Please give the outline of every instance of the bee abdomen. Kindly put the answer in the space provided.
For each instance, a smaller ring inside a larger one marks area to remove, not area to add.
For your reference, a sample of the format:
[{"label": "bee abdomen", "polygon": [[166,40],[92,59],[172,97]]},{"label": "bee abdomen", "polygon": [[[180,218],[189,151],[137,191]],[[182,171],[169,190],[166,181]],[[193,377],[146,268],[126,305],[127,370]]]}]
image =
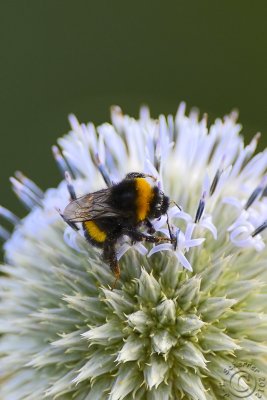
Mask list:
[{"label": "bee abdomen", "polygon": [[106,241],[107,237],[107,233],[99,228],[95,222],[93,221],[87,221],[83,223],[83,225],[84,229],[86,238],[93,244],[95,245],[102,246],[105,241]]}]

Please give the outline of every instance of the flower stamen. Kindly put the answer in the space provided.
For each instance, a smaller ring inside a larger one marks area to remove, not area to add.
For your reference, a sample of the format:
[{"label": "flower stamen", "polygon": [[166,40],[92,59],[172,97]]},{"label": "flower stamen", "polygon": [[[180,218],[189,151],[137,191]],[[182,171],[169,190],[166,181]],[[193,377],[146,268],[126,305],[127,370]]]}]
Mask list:
[{"label": "flower stamen", "polygon": [[0,216],[10,223],[15,226],[17,224],[20,222],[20,218],[15,215],[14,213],[2,206],[0,206]]},{"label": "flower stamen", "polygon": [[224,155],[222,159],[221,165],[216,172],[210,187],[210,190],[209,195],[212,196],[215,191],[218,184],[219,180],[221,176],[224,171],[223,166],[223,164],[225,157]]},{"label": "flower stamen", "polygon": [[108,187],[110,187],[112,184],[112,182],[106,169],[104,165],[101,161],[98,153],[95,153],[95,163],[105,182]]},{"label": "flower stamen", "polygon": [[51,147],[53,148],[52,149],[53,155],[55,159],[57,165],[60,172],[64,179],[65,175],[65,172],[70,170],[69,169],[68,166],[65,160],[65,159],[60,152],[59,148],[55,145]]},{"label": "flower stamen", "polygon": [[[42,197],[39,196],[36,192],[32,190],[32,188],[28,186],[27,182],[25,182],[17,173],[17,179],[14,177],[10,177],[10,182],[12,183],[12,187],[16,195],[17,195],[27,208],[31,209],[33,207],[37,205],[42,207]],[[22,181],[18,180],[21,179]]]},{"label": "flower stamen", "polygon": [[264,191],[267,180],[267,176],[264,176],[260,184],[252,193],[249,197],[244,207],[245,210],[247,210],[260,196],[263,192]]},{"label": "flower stamen", "polygon": [[254,237],[259,234],[264,230],[267,228],[267,220],[262,223],[264,224],[262,224],[258,227],[252,232],[251,236]]},{"label": "flower stamen", "polygon": [[10,233],[9,231],[0,225],[0,238],[4,241],[8,240],[9,239],[11,234]]},{"label": "flower stamen", "polygon": [[199,222],[203,214],[205,206],[205,202],[206,192],[204,191],[200,200],[199,203],[195,218],[195,221],[193,222],[197,223]]},{"label": "flower stamen", "polygon": [[70,199],[72,200],[76,200],[77,198],[76,194],[72,181],[71,176],[68,171],[65,171],[65,177],[67,184],[67,188],[70,195]]}]

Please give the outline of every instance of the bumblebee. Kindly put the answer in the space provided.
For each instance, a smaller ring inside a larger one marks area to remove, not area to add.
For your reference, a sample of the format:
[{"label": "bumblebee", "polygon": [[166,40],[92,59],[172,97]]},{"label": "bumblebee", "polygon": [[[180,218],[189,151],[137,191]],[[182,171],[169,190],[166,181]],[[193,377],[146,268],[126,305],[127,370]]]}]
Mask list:
[{"label": "bumblebee", "polygon": [[[115,246],[117,242],[123,235],[127,235],[133,242],[146,241],[152,243],[157,243],[172,240],[166,237],[154,236],[155,230],[149,219],[159,218],[167,212],[170,202],[169,198],[155,185],[149,183],[148,178],[152,178],[155,182],[155,178],[147,174],[132,172],[134,173],[128,173],[122,181],[107,188],[76,198],[74,190],[72,186],[68,184],[69,190],[72,200],[66,207],[62,215],[63,219],[74,229],[78,229],[76,223],[82,223],[85,237],[89,243],[103,250],[103,260],[110,265],[111,270],[115,276],[115,282],[120,278],[120,269],[116,254]],[[143,226],[146,228],[145,232],[139,230]]]}]

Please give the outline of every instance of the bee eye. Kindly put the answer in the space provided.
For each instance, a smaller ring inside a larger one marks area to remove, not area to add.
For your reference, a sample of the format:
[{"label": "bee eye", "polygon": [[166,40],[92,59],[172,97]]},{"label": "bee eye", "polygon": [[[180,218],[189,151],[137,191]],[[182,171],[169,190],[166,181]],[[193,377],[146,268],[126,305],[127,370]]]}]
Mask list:
[{"label": "bee eye", "polygon": [[168,210],[170,201],[168,197],[164,195],[163,195],[161,207],[161,212],[162,214],[166,214],[167,210]]}]

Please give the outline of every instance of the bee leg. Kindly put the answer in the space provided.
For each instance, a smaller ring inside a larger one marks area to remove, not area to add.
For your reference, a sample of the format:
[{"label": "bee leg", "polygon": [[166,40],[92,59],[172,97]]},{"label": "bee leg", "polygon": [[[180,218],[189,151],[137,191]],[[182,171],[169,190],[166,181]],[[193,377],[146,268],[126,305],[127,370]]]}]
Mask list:
[{"label": "bee leg", "polygon": [[107,242],[104,247],[103,252],[103,257],[105,261],[109,264],[111,270],[115,276],[115,280],[111,288],[112,291],[115,287],[117,282],[120,277],[120,269],[116,254],[115,247],[115,243],[113,243]]},{"label": "bee leg", "polygon": [[151,243],[158,243],[171,242],[171,239],[166,237],[155,236],[151,235],[147,235],[142,233],[142,240],[144,240]]},{"label": "bee leg", "polygon": [[125,234],[135,241],[146,241],[151,243],[170,242],[171,242],[171,239],[166,237],[163,237],[148,235],[142,232],[132,229],[126,229],[122,232]]},{"label": "bee leg", "polygon": [[174,250],[176,250],[177,246],[177,239],[175,235],[173,233],[172,228],[169,222],[168,214],[166,212],[167,220],[167,224],[169,232],[170,238],[171,238],[171,242],[173,245]]},{"label": "bee leg", "polygon": [[148,233],[150,234],[154,234],[155,232],[155,230],[151,222],[147,219],[145,220],[145,224],[148,229]]}]

